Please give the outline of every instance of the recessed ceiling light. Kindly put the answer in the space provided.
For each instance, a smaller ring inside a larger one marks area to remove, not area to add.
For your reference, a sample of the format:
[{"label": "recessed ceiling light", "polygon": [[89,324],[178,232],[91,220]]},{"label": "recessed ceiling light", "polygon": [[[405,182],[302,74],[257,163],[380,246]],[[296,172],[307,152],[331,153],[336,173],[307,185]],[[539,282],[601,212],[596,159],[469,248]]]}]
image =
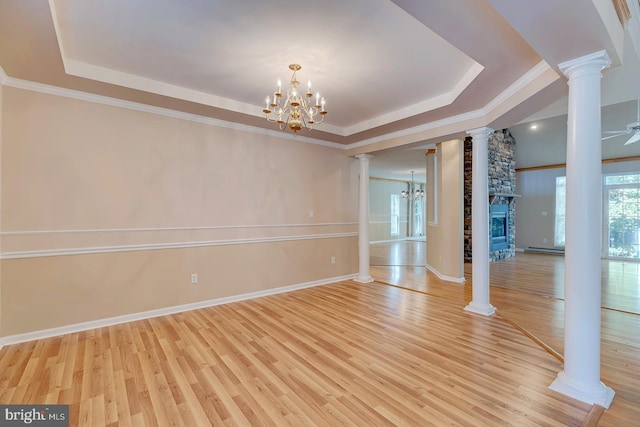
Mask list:
[{"label": "recessed ceiling light", "polygon": [[536,124],[532,124],[530,127],[531,130],[536,130],[538,127],[538,125]]}]

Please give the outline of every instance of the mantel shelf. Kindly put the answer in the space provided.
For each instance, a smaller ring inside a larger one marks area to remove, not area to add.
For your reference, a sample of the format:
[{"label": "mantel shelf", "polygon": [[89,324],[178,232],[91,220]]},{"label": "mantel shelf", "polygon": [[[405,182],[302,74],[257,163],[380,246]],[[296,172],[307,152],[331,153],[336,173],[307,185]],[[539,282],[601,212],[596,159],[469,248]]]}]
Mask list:
[{"label": "mantel shelf", "polygon": [[508,200],[509,204],[513,203],[513,199],[517,198],[522,196],[517,194],[499,193],[490,193],[489,196],[489,204],[491,205],[494,203],[496,199],[500,198],[504,198]]}]

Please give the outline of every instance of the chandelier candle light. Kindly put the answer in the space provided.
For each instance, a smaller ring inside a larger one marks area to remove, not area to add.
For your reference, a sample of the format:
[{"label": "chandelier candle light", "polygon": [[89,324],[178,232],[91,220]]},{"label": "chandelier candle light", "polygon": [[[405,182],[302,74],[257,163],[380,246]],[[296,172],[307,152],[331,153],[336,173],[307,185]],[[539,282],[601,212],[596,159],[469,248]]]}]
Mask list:
[{"label": "chandelier candle light", "polygon": [[307,85],[307,90],[305,94],[301,93],[298,88],[300,82],[296,78],[296,72],[300,70],[301,66],[297,64],[290,64],[289,67],[293,72],[284,100],[280,80],[278,80],[277,89],[273,96],[273,101],[268,95],[266,99],[266,105],[263,111],[267,120],[272,123],[277,123],[281,131],[287,127],[296,133],[303,128],[311,130],[314,124],[318,124],[322,123],[326,114],[324,97],[320,97],[319,91],[314,95],[311,89],[311,82],[309,81]]},{"label": "chandelier candle light", "polygon": [[411,171],[411,182],[409,187],[409,191],[405,190],[402,190],[401,195],[404,199],[406,199],[413,200],[422,198],[424,195],[424,190],[421,189],[416,187],[414,183],[414,171]]}]

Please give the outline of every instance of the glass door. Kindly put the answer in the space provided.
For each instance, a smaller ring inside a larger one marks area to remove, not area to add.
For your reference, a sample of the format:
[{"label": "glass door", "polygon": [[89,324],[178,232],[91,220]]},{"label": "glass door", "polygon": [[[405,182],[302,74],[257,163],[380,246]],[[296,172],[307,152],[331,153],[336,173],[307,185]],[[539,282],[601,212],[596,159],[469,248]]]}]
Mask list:
[{"label": "glass door", "polygon": [[638,175],[617,175],[605,177],[605,224],[607,228],[606,234],[608,246],[607,255],[612,258],[640,259],[640,184]]}]

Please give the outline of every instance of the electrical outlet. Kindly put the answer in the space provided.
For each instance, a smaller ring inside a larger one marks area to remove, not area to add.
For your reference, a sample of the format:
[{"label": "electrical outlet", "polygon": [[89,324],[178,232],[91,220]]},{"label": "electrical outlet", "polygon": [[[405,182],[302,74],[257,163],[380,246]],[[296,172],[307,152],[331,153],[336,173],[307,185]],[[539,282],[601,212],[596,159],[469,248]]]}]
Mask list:
[{"label": "electrical outlet", "polygon": [[198,282],[198,275],[197,273],[193,273],[192,275],[191,273],[191,283],[193,284],[197,284]]},{"label": "electrical outlet", "polygon": [[311,210],[309,212],[309,218],[314,218],[314,212],[315,211]]},{"label": "electrical outlet", "polygon": [[331,264],[335,264],[336,262],[336,258],[337,257],[333,256],[331,258]]}]

